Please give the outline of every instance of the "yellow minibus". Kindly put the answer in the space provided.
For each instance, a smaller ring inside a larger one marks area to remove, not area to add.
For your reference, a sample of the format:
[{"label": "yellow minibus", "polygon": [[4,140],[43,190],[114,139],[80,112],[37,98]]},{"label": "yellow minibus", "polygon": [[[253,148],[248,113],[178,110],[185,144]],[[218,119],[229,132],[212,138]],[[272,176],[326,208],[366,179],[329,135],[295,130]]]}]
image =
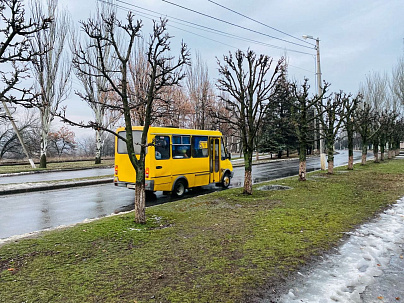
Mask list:
[{"label": "yellow minibus", "polygon": [[[184,195],[187,189],[215,183],[225,188],[230,185],[230,181],[233,176],[233,169],[230,159],[230,155],[226,151],[224,146],[221,132],[217,131],[184,129],[167,127],[150,127],[148,132],[147,141],[148,145],[145,160],[145,187],[147,192],[162,191],[166,194],[170,193],[175,196],[180,197]],[[114,185],[133,189],[135,187],[136,173],[129,159],[125,142],[117,137],[115,144],[115,164]],[[134,126],[133,131],[135,154],[140,154],[140,143],[143,126]],[[126,136],[125,127],[117,128],[117,132],[122,138]]]}]

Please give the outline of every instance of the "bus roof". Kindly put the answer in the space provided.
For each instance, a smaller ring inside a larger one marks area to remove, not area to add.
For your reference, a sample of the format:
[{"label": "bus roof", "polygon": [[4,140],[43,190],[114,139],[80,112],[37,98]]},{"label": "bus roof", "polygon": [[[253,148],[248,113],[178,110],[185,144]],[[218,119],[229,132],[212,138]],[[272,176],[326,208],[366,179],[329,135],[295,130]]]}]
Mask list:
[{"label": "bus roof", "polygon": [[[189,129],[170,127],[155,127],[151,126],[149,129],[149,134],[168,134],[189,135],[196,135],[217,136],[222,136],[222,132],[215,130],[205,130]],[[141,130],[144,128],[141,126],[133,126],[132,129],[135,130]],[[119,127],[116,131],[116,132],[125,131],[125,127]]]}]

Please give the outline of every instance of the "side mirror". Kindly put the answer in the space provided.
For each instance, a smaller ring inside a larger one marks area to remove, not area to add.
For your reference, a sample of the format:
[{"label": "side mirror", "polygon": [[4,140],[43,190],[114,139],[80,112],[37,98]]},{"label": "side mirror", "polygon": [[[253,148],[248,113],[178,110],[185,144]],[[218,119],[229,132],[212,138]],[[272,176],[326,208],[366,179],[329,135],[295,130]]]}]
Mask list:
[{"label": "side mirror", "polygon": [[231,160],[231,154],[229,151],[227,154],[227,159]]}]

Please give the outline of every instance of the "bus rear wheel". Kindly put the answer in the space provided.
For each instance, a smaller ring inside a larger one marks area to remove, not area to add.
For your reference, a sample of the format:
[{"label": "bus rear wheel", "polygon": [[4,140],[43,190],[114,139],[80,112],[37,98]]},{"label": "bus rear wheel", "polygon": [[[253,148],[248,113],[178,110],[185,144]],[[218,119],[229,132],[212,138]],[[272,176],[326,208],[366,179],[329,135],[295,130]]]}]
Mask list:
[{"label": "bus rear wheel", "polygon": [[173,196],[178,197],[183,197],[185,194],[186,188],[186,184],[184,180],[179,180],[175,182],[174,188],[172,194]]}]

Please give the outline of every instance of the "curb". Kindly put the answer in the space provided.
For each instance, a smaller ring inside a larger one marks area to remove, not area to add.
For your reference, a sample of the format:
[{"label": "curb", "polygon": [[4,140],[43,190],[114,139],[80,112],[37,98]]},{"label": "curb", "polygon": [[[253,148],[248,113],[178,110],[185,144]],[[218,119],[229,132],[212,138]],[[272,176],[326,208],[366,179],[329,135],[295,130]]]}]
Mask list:
[{"label": "curb", "polygon": [[32,183],[18,184],[16,188],[10,188],[0,189],[0,196],[5,195],[18,194],[23,193],[52,190],[68,188],[75,187],[86,186],[97,185],[102,184],[113,183],[113,178],[102,178],[104,179],[86,180],[82,181],[62,182],[56,184]]},{"label": "curb", "polygon": [[[253,160],[252,164],[253,166],[257,165],[270,163],[275,162],[289,161],[293,160],[297,160],[300,158],[298,157],[291,157],[287,158],[275,159],[268,158],[264,158],[257,160],[259,161]],[[241,163],[232,163],[233,167],[244,167],[244,160],[242,161],[239,162]],[[310,155],[306,157],[308,158],[311,157],[319,157],[315,155]]]}]

